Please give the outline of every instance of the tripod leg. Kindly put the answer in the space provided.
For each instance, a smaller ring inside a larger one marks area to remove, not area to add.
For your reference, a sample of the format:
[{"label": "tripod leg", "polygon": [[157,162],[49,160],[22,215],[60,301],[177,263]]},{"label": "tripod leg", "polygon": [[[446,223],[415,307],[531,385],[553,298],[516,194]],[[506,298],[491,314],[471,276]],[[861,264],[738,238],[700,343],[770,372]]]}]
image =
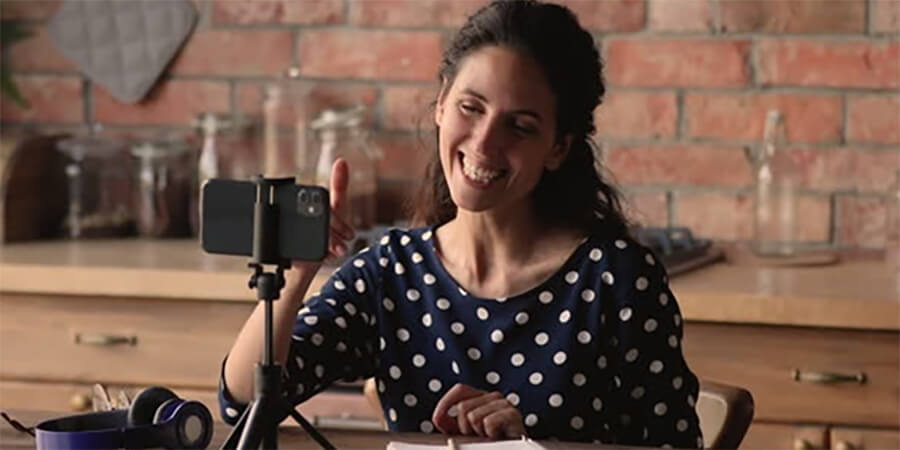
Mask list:
[{"label": "tripod leg", "polygon": [[258,449],[262,441],[263,433],[268,424],[265,415],[267,411],[261,399],[257,399],[250,407],[248,418],[244,426],[238,446],[238,450]]},{"label": "tripod leg", "polygon": [[244,411],[239,420],[233,428],[227,439],[221,448],[223,450],[236,450],[243,429],[249,416],[250,409],[248,406]]},{"label": "tripod leg", "polygon": [[286,410],[303,429],[325,450],[335,450],[335,447],[315,428],[298,412],[293,408],[286,404]]}]

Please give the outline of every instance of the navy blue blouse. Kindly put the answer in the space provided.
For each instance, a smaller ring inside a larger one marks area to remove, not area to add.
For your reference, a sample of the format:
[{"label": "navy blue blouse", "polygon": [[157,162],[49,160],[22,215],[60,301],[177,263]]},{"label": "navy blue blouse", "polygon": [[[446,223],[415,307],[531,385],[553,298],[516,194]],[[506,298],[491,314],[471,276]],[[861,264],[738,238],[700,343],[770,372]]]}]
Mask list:
[{"label": "navy blue blouse", "polygon": [[[626,236],[609,239],[597,235],[584,240],[553,277],[525,293],[508,298],[481,298],[466,292],[442,266],[432,242],[433,228],[388,231],[377,244],[361,251],[332,274],[320,292],[312,295],[297,315],[283,385],[294,403],[300,403],[339,379],[350,381],[374,376],[387,423],[393,431],[435,432],[431,417],[438,400],[457,382],[488,391],[499,391],[521,412],[528,435],[532,438],[659,446],[703,447],[695,405],[698,394],[698,380],[685,363],[681,349],[682,319],[676,302],[668,287],[665,270],[648,249]],[[235,423],[245,405],[238,404],[220,382],[220,407],[225,422]]]}]

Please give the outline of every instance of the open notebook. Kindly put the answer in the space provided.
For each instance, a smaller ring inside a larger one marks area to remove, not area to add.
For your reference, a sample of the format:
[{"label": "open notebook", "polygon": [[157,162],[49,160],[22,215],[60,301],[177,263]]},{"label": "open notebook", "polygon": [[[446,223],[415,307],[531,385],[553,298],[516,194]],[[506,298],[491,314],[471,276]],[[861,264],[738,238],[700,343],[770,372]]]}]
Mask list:
[{"label": "open notebook", "polygon": [[545,450],[545,447],[530,439],[522,438],[523,439],[476,443],[456,443],[452,446],[448,444],[424,444],[399,442],[393,441],[388,443],[386,450],[446,450],[450,449],[467,450]]}]

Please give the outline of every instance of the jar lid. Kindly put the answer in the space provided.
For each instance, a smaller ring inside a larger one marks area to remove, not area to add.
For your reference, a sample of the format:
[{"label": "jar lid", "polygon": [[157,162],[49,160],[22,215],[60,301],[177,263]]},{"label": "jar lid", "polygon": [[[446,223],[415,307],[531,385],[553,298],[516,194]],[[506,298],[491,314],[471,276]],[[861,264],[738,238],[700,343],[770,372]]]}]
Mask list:
[{"label": "jar lid", "polygon": [[357,106],[342,110],[337,111],[330,109],[326,109],[310,123],[310,127],[314,130],[332,129],[346,127],[355,127],[361,124],[363,115],[367,108],[361,104]]},{"label": "jar lid", "polygon": [[93,136],[77,136],[61,140],[57,144],[57,149],[61,152],[76,160],[81,160],[86,157],[99,158],[109,158],[117,155],[124,147],[123,142],[108,138]]},{"label": "jar lid", "polygon": [[131,154],[136,157],[142,159],[154,159],[176,157],[180,156],[187,152],[191,149],[187,142],[179,138],[163,138],[143,141],[136,144],[131,148]]}]

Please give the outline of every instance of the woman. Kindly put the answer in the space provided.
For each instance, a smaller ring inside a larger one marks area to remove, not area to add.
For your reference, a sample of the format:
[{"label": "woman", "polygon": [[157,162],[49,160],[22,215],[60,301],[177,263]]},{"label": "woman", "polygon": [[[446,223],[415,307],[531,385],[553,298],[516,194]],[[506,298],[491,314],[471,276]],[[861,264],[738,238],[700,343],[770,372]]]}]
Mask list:
[{"label": "woman", "polygon": [[[699,384],[680,353],[681,319],[663,269],[648,250],[629,238],[616,191],[599,178],[592,150],[593,112],[604,92],[599,56],[592,39],[567,8],[528,0],[491,3],[469,18],[444,54],[434,117],[438,132],[438,148],[427,170],[425,186],[414,205],[414,218],[423,228],[390,231],[375,244],[351,258],[303,306],[302,299],[318,265],[297,262],[291,270],[284,300],[275,303],[277,355],[286,367],[285,386],[296,403],[304,400],[339,379],[375,378],[384,413],[391,430],[473,434],[495,438],[520,436],[639,445],[703,446],[694,406]],[[253,364],[258,360],[262,330],[259,307],[244,327],[224,365],[221,397],[224,417],[232,422],[252,395]],[[344,200],[348,167],[340,161],[335,165],[331,191],[336,202]],[[339,256],[353,231],[335,216],[331,251]]]}]

